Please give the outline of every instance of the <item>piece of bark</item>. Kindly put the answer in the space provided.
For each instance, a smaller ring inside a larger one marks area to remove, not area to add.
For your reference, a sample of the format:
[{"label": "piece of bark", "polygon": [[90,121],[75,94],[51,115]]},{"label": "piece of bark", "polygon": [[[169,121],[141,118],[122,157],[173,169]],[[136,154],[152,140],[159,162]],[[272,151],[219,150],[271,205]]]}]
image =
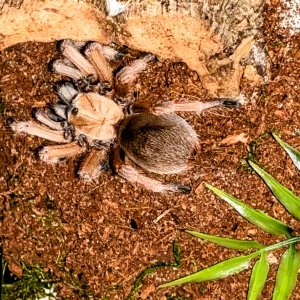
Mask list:
[{"label": "piece of bark", "polygon": [[20,9],[11,5],[20,1],[12,0],[10,5],[4,4],[0,17],[0,50],[17,43],[28,41],[37,41],[48,42],[67,38],[84,41],[93,40],[105,44],[112,42],[126,45],[131,48],[152,53],[163,59],[172,59],[185,62],[189,68],[196,71],[200,76],[202,84],[211,96],[237,96],[240,92],[239,86],[245,66],[240,63],[247,58],[255,42],[254,36],[259,35],[262,24],[262,14],[263,0],[208,0],[204,1],[186,0],[130,0],[125,11],[113,17],[105,0],[92,1],[62,0],[47,0],[43,1],[25,0],[21,3]]},{"label": "piece of bark", "polygon": [[113,29],[109,24],[106,19],[105,13],[94,6],[88,3],[82,1],[70,0],[47,0],[43,1],[29,0],[24,0],[20,7],[4,4],[0,17],[0,50],[1,50],[17,43],[30,41],[47,42],[69,38],[71,39],[87,41],[90,40],[96,40],[102,43],[110,43]]}]

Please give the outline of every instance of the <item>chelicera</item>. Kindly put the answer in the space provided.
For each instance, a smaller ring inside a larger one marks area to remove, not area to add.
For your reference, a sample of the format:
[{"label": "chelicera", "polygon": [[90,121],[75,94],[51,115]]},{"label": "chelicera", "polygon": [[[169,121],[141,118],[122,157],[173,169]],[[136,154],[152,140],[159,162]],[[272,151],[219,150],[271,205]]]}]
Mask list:
[{"label": "chelicera", "polygon": [[145,70],[149,61],[153,61],[155,57],[150,54],[140,58],[115,73],[109,62],[119,54],[113,49],[95,42],[84,44],[65,40],[60,43],[60,49],[64,58],[53,61],[51,65],[54,72],[69,77],[69,81],[62,82],[57,88],[58,102],[49,107],[34,110],[35,121],[13,122],[10,127],[16,132],[31,134],[58,144],[44,146],[39,152],[40,159],[48,163],[57,163],[67,158],[75,157],[80,154],[87,153],[78,173],[79,177],[85,180],[96,180],[101,173],[107,169],[109,157],[112,157],[110,165],[119,175],[133,183],[139,183],[149,190],[156,192],[172,191],[185,193],[190,191],[190,187],[175,183],[164,183],[143,174],[142,169],[159,174],[172,174],[185,171],[193,167],[193,157],[198,150],[199,146],[198,136],[193,127],[175,112],[195,112],[199,113],[205,109],[217,106],[235,107],[239,105],[238,101],[230,99],[218,99],[207,102],[198,102],[176,103],[171,100],[158,105],[138,104],[132,101],[137,77]]}]

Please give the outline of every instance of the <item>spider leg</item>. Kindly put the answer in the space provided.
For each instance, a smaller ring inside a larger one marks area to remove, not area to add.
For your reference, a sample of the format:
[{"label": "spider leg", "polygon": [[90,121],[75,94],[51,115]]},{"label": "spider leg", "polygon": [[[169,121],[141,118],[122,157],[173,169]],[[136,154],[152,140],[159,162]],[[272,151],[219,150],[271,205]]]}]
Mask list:
[{"label": "spider leg", "polygon": [[165,184],[155,179],[150,178],[139,172],[132,166],[128,164],[124,163],[120,156],[120,150],[118,147],[115,151],[115,159],[114,163],[117,174],[129,181],[133,183],[138,183],[145,187],[148,190],[155,192],[165,192],[169,191],[174,192],[180,192],[185,194],[191,191],[190,187],[174,183],[169,183]]},{"label": "spider leg", "polygon": [[103,51],[103,47],[100,43],[93,42],[88,45],[85,51],[85,55],[86,55],[88,60],[92,63],[97,72],[98,78],[101,82],[106,82],[110,84],[111,85],[113,80],[112,73],[112,69],[109,64],[105,56],[104,49]]},{"label": "spider leg", "polygon": [[70,141],[65,139],[64,135],[64,131],[59,131],[51,129],[50,129],[35,122],[29,121],[27,122],[13,122],[10,126],[12,130],[18,133],[25,133],[43,138],[48,140],[53,141],[60,143],[67,143]]},{"label": "spider leg", "polygon": [[200,101],[181,103],[176,103],[173,101],[167,101],[161,104],[154,107],[153,112],[158,115],[165,114],[167,114],[177,112],[192,112],[201,113],[203,110],[208,109],[214,107],[220,107],[237,108],[240,106],[240,102],[236,99],[226,98],[217,98],[207,102],[200,102]]},{"label": "spider leg", "polygon": [[78,173],[79,177],[87,181],[91,181],[95,179],[99,176],[102,171],[106,169],[108,158],[108,149],[110,148],[105,148],[99,149],[93,148],[87,157],[84,161]]},{"label": "spider leg", "polygon": [[52,71],[58,74],[69,77],[77,81],[81,80],[85,75],[66,59],[58,59],[56,60],[55,60],[51,63],[50,68]]},{"label": "spider leg", "polygon": [[71,101],[77,96],[79,92],[77,91],[72,83],[68,82],[65,82],[56,88],[56,92],[60,98],[61,99],[67,104],[71,104]]},{"label": "spider leg", "polygon": [[129,94],[130,95],[131,95],[134,89],[134,84],[137,78],[140,74],[140,73],[146,69],[148,62],[152,61],[155,57],[154,55],[150,54],[149,54],[144,57],[136,60],[131,63],[130,65],[126,66],[119,71],[116,75],[115,82],[116,96],[119,98],[127,98]]},{"label": "spider leg", "polygon": [[70,40],[65,40],[60,44],[60,48],[61,50],[63,55],[75,65],[81,72],[84,76],[86,76],[93,75],[97,80],[97,73],[94,67],[80,52],[74,45]]},{"label": "spider leg", "polygon": [[116,76],[116,80],[121,84],[128,84],[134,82],[137,78],[140,73],[146,69],[148,62],[152,61],[155,57],[154,55],[150,54],[149,54],[144,57],[139,59],[137,59],[134,61],[129,65],[123,68],[118,72]]},{"label": "spider leg", "polygon": [[73,142],[68,144],[58,145],[45,146],[39,151],[39,155],[40,159],[48,163],[57,163],[64,160],[65,159],[71,157],[73,157],[85,151],[87,149],[83,147],[82,147],[75,141]]},{"label": "spider leg", "polygon": [[133,183],[138,183],[144,186],[145,188],[154,192],[165,192],[169,191],[174,192],[188,193],[191,191],[191,187],[185,186],[178,184],[172,183],[164,184],[161,182],[155,179],[150,178],[138,172],[133,166],[124,164],[117,169],[117,173],[124,178],[129,181]]},{"label": "spider leg", "polygon": [[47,109],[33,109],[32,113],[34,118],[43,124],[50,128],[58,131],[63,130],[63,126],[62,126],[61,122],[57,122],[53,120],[49,117],[49,111],[48,113]]},{"label": "spider leg", "polygon": [[124,54],[119,52],[113,48],[108,46],[102,46],[102,50],[103,54],[107,60],[115,60],[119,59],[119,58],[124,56]]}]

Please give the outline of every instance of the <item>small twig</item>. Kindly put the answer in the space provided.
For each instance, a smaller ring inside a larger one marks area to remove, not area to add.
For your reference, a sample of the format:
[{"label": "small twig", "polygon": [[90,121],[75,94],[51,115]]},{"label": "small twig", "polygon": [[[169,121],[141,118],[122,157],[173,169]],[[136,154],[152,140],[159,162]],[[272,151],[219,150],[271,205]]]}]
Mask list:
[{"label": "small twig", "polygon": [[155,223],[157,223],[171,211],[171,208],[166,210],[155,219],[154,219],[153,223],[157,224]]}]

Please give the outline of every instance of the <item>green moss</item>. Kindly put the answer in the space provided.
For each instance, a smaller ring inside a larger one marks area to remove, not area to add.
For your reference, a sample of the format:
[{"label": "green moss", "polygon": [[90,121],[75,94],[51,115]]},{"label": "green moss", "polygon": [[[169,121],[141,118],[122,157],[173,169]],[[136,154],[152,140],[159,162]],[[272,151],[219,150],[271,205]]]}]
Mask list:
[{"label": "green moss", "polygon": [[3,275],[1,284],[2,288],[1,300],[9,300],[13,299],[18,300],[33,300],[44,297],[49,297],[49,299],[54,299],[55,295],[54,289],[55,283],[50,272],[44,272],[44,270],[38,266],[29,266],[22,264],[23,271],[23,275],[20,279],[16,277],[11,275],[6,262],[2,259],[2,275]]}]

